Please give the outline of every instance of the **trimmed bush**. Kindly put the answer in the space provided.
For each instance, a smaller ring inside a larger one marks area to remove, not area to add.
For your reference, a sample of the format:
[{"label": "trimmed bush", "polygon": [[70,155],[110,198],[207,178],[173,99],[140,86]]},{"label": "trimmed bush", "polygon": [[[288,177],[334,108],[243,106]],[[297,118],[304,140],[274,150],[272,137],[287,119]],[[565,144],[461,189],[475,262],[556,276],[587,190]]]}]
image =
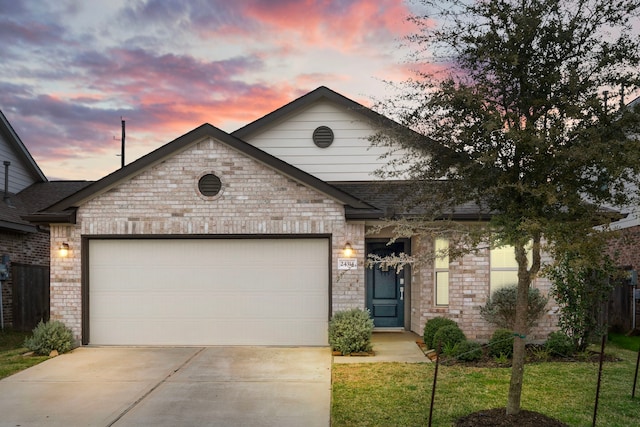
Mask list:
[{"label": "trimmed bush", "polygon": [[367,352],[371,350],[371,337],[374,325],[368,310],[354,309],[344,311],[336,312],[329,323],[329,342],[333,350],[338,351],[343,355],[360,352]]},{"label": "trimmed bush", "polygon": [[466,341],[466,337],[460,328],[456,324],[452,325],[444,326],[438,329],[434,336],[433,341],[435,348],[437,349],[438,344],[441,343],[443,348],[447,347],[452,348],[457,344]]},{"label": "trimmed bush", "polygon": [[[492,294],[490,299],[480,310],[482,317],[487,321],[503,329],[513,329],[515,325],[516,302],[517,292],[517,284],[499,289]],[[528,300],[527,327],[531,328],[544,312],[549,299],[542,295],[538,289],[534,288],[529,288]]]},{"label": "trimmed bush", "polygon": [[423,333],[423,337],[424,343],[428,349],[435,349],[437,343],[434,343],[434,337],[436,333],[441,327],[446,326],[457,326],[456,322],[450,319],[442,317],[436,317],[427,321],[424,327]]},{"label": "trimmed bush", "polygon": [[497,329],[493,334],[488,344],[489,352],[490,356],[499,357],[502,355],[508,358],[512,358],[513,350],[514,334],[511,330],[505,329]]},{"label": "trimmed bush", "polygon": [[557,355],[561,356],[566,357],[573,355],[576,350],[574,342],[568,335],[561,331],[557,331],[549,334],[547,340],[545,344],[545,349],[552,355]]},{"label": "trimmed bush", "polygon": [[480,343],[473,341],[466,340],[458,343],[454,348],[454,356],[458,359],[462,361],[466,361],[470,362],[477,361],[481,359],[483,355],[482,351],[482,347]]},{"label": "trimmed bush", "polygon": [[48,355],[55,350],[60,354],[67,352],[75,347],[75,342],[72,331],[59,321],[52,321],[45,323],[41,321],[33,330],[33,335],[25,339],[24,346],[39,355]]}]

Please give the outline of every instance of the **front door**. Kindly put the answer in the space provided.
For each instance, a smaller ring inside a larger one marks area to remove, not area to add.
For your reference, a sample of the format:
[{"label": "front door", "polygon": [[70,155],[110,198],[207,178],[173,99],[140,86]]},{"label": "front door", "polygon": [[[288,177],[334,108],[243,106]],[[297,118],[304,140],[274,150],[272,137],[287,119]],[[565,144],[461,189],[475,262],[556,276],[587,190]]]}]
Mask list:
[{"label": "front door", "polygon": [[[373,268],[367,268],[366,285],[366,291],[367,307],[370,311],[373,318],[375,327],[404,327],[405,280],[404,275],[404,270],[397,272],[395,267],[382,267],[374,264]],[[386,240],[379,242],[367,242],[367,254],[375,254],[381,257],[389,256],[394,253],[397,255],[406,251],[405,242],[401,241],[388,245]]]}]

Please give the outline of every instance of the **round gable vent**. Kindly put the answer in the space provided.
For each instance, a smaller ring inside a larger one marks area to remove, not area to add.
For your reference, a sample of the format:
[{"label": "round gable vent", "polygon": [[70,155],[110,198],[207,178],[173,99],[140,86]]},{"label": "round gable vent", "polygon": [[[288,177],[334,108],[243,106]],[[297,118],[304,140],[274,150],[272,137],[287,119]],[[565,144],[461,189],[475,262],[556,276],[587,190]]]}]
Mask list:
[{"label": "round gable vent", "polygon": [[221,188],[221,181],[219,177],[213,174],[206,174],[199,179],[198,185],[198,189],[202,195],[209,197],[215,196],[220,192]]},{"label": "round gable vent", "polygon": [[313,135],[313,141],[315,145],[321,148],[326,148],[330,146],[334,140],[334,136],[333,132],[329,127],[325,126],[320,126],[314,130]]}]

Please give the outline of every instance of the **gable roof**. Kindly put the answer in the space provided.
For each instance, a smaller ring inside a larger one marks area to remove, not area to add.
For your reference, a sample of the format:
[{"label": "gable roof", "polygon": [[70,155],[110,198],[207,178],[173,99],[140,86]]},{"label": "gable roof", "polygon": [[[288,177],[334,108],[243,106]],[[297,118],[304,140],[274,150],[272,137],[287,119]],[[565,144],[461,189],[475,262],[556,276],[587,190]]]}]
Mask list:
[{"label": "gable roof", "polygon": [[47,179],[21,140],[0,109],[0,131],[5,137],[8,142],[12,147],[17,157],[21,159],[32,176],[37,180],[45,183]]},{"label": "gable roof", "polygon": [[355,209],[371,209],[370,205],[351,195],[281,160],[209,124],[206,123],[183,135],[122,168],[87,186],[70,196],[39,212],[29,215],[23,218],[36,223],[67,222],[75,222],[75,208],[85,202],[134,177],[148,168],[157,164],[207,137],[212,137],[231,148],[257,161],[294,180],[325,194],[343,204]]},{"label": "gable roof", "polygon": [[390,119],[324,86],[321,86],[316,89],[298,98],[270,113],[232,132],[232,135],[242,139],[276,122],[294,112],[305,108],[321,100],[328,100],[345,108],[345,109],[359,113],[371,122],[379,126],[390,128],[401,129],[405,131],[410,131],[409,129]]}]

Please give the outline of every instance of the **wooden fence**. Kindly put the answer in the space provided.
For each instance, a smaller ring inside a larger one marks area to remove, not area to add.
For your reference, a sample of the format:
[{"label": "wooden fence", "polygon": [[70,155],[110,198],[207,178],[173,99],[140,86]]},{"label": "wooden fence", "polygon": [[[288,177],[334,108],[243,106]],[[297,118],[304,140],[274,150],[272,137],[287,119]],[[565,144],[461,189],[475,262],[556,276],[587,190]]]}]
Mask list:
[{"label": "wooden fence", "polygon": [[49,266],[38,266],[12,263],[12,270],[13,328],[22,331],[31,331],[41,320],[48,321],[50,312],[49,297]]},{"label": "wooden fence", "polygon": [[608,307],[608,324],[611,330],[618,332],[626,333],[632,330],[634,325],[633,317],[634,313],[634,303],[635,305],[635,313],[636,317],[635,324],[636,329],[640,328],[640,300],[634,299],[634,286],[630,286],[627,282],[619,285],[614,288],[610,296]]}]

